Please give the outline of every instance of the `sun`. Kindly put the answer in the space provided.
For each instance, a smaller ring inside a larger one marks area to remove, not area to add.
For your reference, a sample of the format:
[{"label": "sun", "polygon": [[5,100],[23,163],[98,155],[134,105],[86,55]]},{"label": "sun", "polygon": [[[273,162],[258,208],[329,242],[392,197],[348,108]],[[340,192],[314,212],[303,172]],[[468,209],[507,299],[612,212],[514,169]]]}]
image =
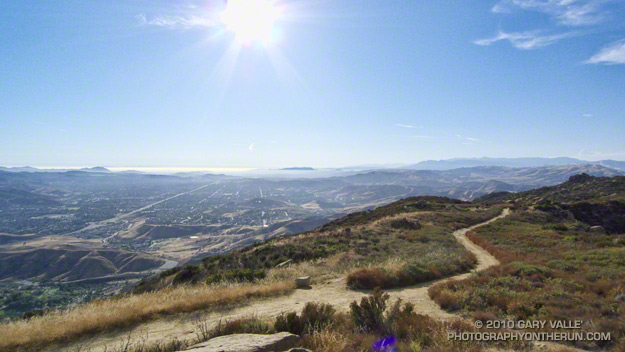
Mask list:
[{"label": "sun", "polygon": [[270,0],[228,0],[225,11],[221,15],[221,19],[227,30],[233,31],[238,42],[244,44],[249,44],[259,41],[265,43],[270,42],[273,30],[274,24],[279,15],[279,9],[274,6],[274,2]]}]

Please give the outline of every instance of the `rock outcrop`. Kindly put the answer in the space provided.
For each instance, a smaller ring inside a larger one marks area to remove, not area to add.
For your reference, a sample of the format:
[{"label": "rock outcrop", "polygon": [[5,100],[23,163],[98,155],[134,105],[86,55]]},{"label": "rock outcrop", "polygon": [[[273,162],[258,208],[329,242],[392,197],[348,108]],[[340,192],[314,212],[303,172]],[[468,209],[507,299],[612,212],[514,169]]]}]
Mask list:
[{"label": "rock outcrop", "polygon": [[296,335],[286,332],[282,332],[268,335],[254,334],[236,334],[217,337],[209,340],[205,342],[194,345],[188,348],[187,351],[196,352],[258,352],[285,351],[290,349],[299,341],[300,337]]},{"label": "rock outcrop", "polygon": [[310,277],[308,276],[304,277],[299,277],[295,279],[296,286],[299,288],[310,288]]}]

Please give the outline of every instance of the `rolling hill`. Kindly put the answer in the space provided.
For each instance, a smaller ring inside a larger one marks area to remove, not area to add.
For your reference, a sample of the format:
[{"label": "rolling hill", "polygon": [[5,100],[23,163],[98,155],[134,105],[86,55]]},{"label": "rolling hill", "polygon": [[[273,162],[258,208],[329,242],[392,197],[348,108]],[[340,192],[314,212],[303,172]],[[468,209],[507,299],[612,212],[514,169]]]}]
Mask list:
[{"label": "rolling hill", "polygon": [[10,247],[4,247],[0,252],[0,275],[4,280],[27,279],[33,281],[50,281],[65,282],[89,279],[101,279],[108,278],[113,279],[117,275],[142,272],[155,269],[164,264],[165,260],[148,255],[125,250],[96,247],[87,247],[74,244],[64,244],[59,240],[44,246],[40,245],[36,246],[17,244]]}]

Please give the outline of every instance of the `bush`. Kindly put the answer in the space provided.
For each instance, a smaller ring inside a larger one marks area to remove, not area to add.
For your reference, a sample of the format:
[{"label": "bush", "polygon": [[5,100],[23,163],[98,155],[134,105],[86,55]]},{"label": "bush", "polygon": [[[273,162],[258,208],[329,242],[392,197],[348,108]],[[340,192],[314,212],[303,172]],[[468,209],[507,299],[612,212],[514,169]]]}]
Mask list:
[{"label": "bush", "polygon": [[332,319],[335,313],[335,309],[331,306],[332,305],[308,302],[305,306],[300,316],[298,316],[295,312],[285,313],[282,314],[277,317],[274,324],[274,329],[279,332],[284,331],[299,335],[306,334],[311,334],[316,331],[320,331],[328,326],[332,323]]},{"label": "bush", "polygon": [[378,268],[361,268],[349,274],[347,278],[347,286],[353,289],[373,289],[377,287],[384,289],[399,287],[404,287],[436,279],[457,273],[466,271],[474,267],[477,262],[475,255],[468,253],[459,258],[437,260],[432,262],[421,261],[426,263],[415,262],[406,264],[399,269],[391,273]]},{"label": "bush", "polygon": [[570,229],[565,224],[557,223],[555,224],[549,224],[542,226],[542,230],[543,229],[549,230],[550,229],[558,231],[567,231]]},{"label": "bush", "polygon": [[200,271],[199,267],[194,265],[187,265],[178,272],[175,276],[173,280],[174,285],[175,284],[180,284],[186,282],[192,282]]},{"label": "bush", "polygon": [[442,290],[435,293],[432,298],[440,305],[442,309],[451,311],[459,309],[461,306],[460,301],[455,293],[449,290]]},{"label": "bush", "polygon": [[384,326],[384,318],[383,314],[386,309],[386,303],[389,299],[389,295],[385,293],[384,294],[378,286],[372,295],[361,299],[360,305],[355,301],[350,304],[350,314],[354,323],[358,330],[366,332],[381,331]]},{"label": "bush", "polygon": [[391,228],[396,229],[418,230],[422,227],[420,223],[417,221],[412,221],[405,218],[400,218],[402,219],[395,219],[390,221],[389,224]]},{"label": "bush", "polygon": [[305,327],[309,331],[320,330],[328,326],[332,322],[332,318],[335,314],[335,310],[330,304],[310,303],[309,301],[303,309],[301,317]]},{"label": "bush", "polygon": [[402,305],[402,299],[397,299],[390,309],[386,312],[383,329],[385,334],[394,336],[400,338],[406,338],[409,334],[406,324],[414,314],[414,305],[409,303]]},{"label": "bush", "polygon": [[513,262],[505,266],[505,271],[512,275],[519,277],[537,277],[544,278],[552,276],[552,270],[547,267],[530,264],[528,264],[521,262]]},{"label": "bush", "polygon": [[440,277],[440,273],[437,275],[430,269],[418,264],[406,264],[401,270],[408,273],[410,278],[413,279],[408,283],[411,284],[418,283],[436,279],[438,275]]},{"label": "bush", "polygon": [[279,315],[276,319],[274,323],[274,329],[278,332],[282,332],[284,331],[299,335],[303,334],[304,328],[301,319],[296,312],[292,312],[288,313],[283,313]]},{"label": "bush", "polygon": [[355,271],[349,274],[347,278],[347,286],[353,289],[372,289],[376,287],[380,287],[387,288],[393,286],[393,280],[388,273],[378,268],[363,268]]}]

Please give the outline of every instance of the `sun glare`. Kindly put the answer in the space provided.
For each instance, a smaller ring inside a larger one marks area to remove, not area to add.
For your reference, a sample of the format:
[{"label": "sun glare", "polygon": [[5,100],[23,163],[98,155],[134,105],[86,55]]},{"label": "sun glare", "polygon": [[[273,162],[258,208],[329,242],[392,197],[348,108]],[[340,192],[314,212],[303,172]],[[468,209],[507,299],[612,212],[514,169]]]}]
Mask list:
[{"label": "sun glare", "polygon": [[257,41],[268,43],[271,39],[274,23],[278,17],[279,11],[271,0],[228,0],[225,11],[221,14],[221,19],[228,30],[235,32],[237,42],[245,44],[250,44]]}]

